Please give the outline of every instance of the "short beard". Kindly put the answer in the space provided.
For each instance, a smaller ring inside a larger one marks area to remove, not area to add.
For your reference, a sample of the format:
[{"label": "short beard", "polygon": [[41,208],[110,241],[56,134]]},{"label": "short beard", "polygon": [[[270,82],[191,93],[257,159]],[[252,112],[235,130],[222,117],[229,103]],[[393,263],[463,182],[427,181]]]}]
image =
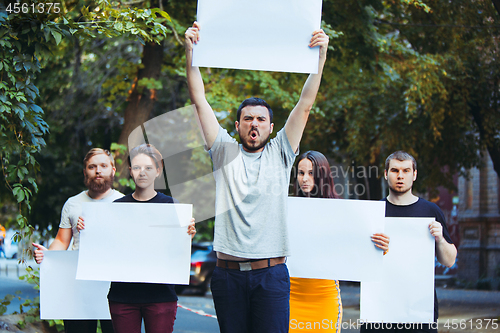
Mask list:
[{"label": "short beard", "polygon": [[270,134],[268,134],[268,136],[257,146],[248,146],[245,140],[243,139],[241,139],[241,135],[240,134],[241,143],[246,150],[250,152],[259,150],[260,149],[266,145],[268,140],[269,140]]},{"label": "short beard", "polygon": [[396,194],[400,195],[398,194],[403,194],[407,193],[407,192],[412,190],[412,186],[410,186],[407,190],[403,191],[401,190],[397,190],[397,189],[390,186],[389,185],[389,189],[392,193]]},{"label": "short beard", "polygon": [[95,178],[89,178],[86,174],[85,176],[84,183],[85,185],[90,191],[98,193],[104,193],[109,190],[112,186],[114,179],[114,175],[106,176],[101,176],[104,178],[100,180],[96,180]]}]

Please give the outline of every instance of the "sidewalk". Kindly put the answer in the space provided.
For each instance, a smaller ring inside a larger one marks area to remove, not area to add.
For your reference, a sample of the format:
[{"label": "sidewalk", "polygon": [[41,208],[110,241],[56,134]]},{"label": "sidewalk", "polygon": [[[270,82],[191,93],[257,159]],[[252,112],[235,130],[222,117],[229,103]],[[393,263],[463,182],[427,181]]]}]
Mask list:
[{"label": "sidewalk", "polygon": [[[441,325],[447,325],[449,332],[472,332],[476,333],[483,332],[500,332],[500,291],[490,291],[438,288],[436,291],[439,303],[439,311],[440,315],[439,322],[441,329]],[[488,319],[495,319],[498,326],[495,330],[492,326],[493,322]],[[448,331],[446,328],[442,331]]]},{"label": "sidewalk", "polygon": [[[500,291],[488,291],[442,288],[436,288],[436,291],[439,303],[439,318],[438,323],[439,325],[438,332],[463,333],[500,333]],[[352,284],[341,284],[341,294],[344,311],[343,316],[343,322],[354,322],[360,317],[359,304],[360,291],[359,286]],[[342,332],[348,333],[359,332],[359,329],[348,329],[342,329]],[[497,329],[493,327],[493,319],[496,319]]]},{"label": "sidewalk", "polygon": [[7,278],[17,280],[19,279],[19,277],[27,274],[26,269],[27,266],[31,266],[34,270],[40,267],[34,260],[27,260],[27,264],[18,264],[18,259],[6,259],[2,257],[0,260],[0,278]]},{"label": "sidewalk", "polygon": [[[459,289],[453,289],[438,287],[436,291],[439,302],[439,333],[500,333],[500,291],[486,291]],[[359,329],[349,325],[349,323],[356,323],[360,316],[360,291],[359,284],[341,282],[341,295],[343,307],[343,333],[350,333],[359,332]],[[0,278],[5,278],[17,280],[19,275],[25,274],[24,265],[18,265],[16,260],[8,260],[0,258]],[[202,310],[209,314],[214,314],[213,303],[211,299],[207,299],[202,302],[198,299],[181,296],[180,299],[184,305],[197,310]],[[39,266],[33,261],[29,261],[29,265],[34,268]],[[494,328],[494,319],[496,319],[497,329]]]}]

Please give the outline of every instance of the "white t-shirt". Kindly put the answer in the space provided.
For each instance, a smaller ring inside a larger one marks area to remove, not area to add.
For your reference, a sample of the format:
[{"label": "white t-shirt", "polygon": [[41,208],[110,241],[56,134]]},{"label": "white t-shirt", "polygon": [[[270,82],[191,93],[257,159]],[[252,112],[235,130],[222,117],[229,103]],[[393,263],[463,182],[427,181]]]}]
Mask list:
[{"label": "white t-shirt", "polygon": [[78,250],[79,246],[80,234],[77,229],[78,218],[82,215],[82,203],[89,202],[111,202],[124,196],[122,193],[113,189],[109,195],[99,200],[96,200],[89,197],[87,191],[84,191],[79,194],[69,198],[65,203],[62,209],[61,216],[60,228],[71,228],[73,237],[73,244],[70,250]]},{"label": "white t-shirt", "polygon": [[284,129],[280,130],[275,138],[268,142],[263,151],[258,153],[248,153],[228,134],[226,130],[220,127],[217,137],[210,151],[214,167],[214,175],[216,183],[216,215],[214,237],[214,250],[219,252],[238,257],[255,259],[288,256],[289,254],[286,218],[287,212],[287,199],[289,190],[290,172],[296,156],[291,147]]}]

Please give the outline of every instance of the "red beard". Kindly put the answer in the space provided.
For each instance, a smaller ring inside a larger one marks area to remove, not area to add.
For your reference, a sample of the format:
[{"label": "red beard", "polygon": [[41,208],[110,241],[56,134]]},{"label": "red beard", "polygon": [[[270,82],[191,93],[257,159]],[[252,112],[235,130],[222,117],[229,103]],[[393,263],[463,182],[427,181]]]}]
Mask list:
[{"label": "red beard", "polygon": [[103,193],[109,190],[112,186],[114,179],[114,175],[106,176],[100,176],[103,178],[99,179],[94,178],[96,177],[90,178],[86,175],[85,176],[84,183],[87,188],[93,192],[102,193]]}]

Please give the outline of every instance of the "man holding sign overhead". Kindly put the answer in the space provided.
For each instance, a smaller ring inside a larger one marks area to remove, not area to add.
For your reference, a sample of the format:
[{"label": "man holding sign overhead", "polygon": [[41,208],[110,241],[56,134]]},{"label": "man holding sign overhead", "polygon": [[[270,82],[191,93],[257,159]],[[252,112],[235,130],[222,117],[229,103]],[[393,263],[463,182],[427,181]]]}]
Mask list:
[{"label": "man holding sign overhead", "polygon": [[206,100],[203,81],[198,67],[192,67],[193,47],[202,38],[200,26],[196,22],[185,32],[186,64],[187,78],[191,99],[195,106],[207,147],[213,160],[216,185],[216,216],[214,236],[214,248],[217,252],[217,264],[212,277],[211,287],[221,332],[288,332],[289,318],[289,295],[290,285],[288,271],[285,264],[285,257],[289,255],[286,219],[290,171],[298,151],[300,140],[319,88],[329,40],[328,36],[321,30],[314,31],[309,44],[303,46],[312,48],[319,47],[319,59],[318,74],[311,74],[304,85],[299,101],[290,114],[284,128],[279,131],[274,139],[268,141],[274,127],[271,108],[263,99],[252,97],[242,102],[237,111],[235,125],[241,141],[240,146],[219,124],[211,107]]}]

